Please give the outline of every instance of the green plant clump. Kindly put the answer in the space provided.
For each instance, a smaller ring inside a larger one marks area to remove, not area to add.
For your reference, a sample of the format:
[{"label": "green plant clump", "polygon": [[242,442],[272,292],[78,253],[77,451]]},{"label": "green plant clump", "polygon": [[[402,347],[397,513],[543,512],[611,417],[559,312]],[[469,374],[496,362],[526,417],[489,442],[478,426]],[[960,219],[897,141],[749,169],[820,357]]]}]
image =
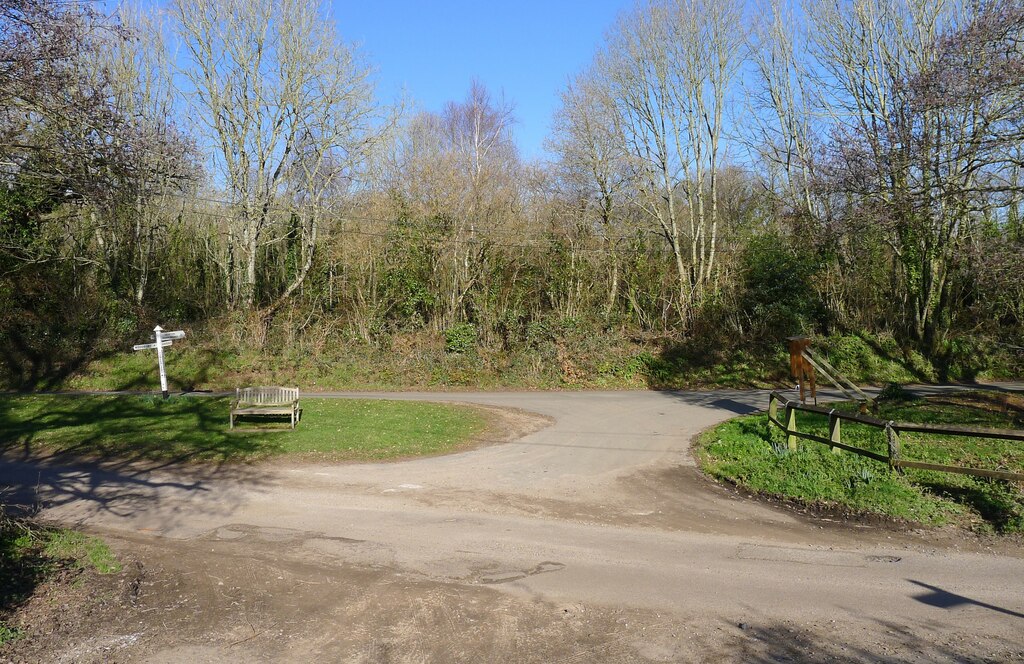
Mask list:
[{"label": "green plant clump", "polygon": [[465,322],[454,324],[445,331],[445,351],[448,353],[454,353],[463,354],[472,352],[476,348],[477,340],[477,331],[475,326],[470,323]]},{"label": "green plant clump", "polygon": [[77,567],[94,569],[101,574],[112,574],[121,570],[121,566],[107,544],[101,539],[89,536],[77,531],[62,529],[49,532],[44,539],[43,553],[49,558],[69,560]]},{"label": "green plant clump", "polygon": [[0,646],[16,641],[24,636],[23,631],[18,628],[10,626],[0,619]]}]

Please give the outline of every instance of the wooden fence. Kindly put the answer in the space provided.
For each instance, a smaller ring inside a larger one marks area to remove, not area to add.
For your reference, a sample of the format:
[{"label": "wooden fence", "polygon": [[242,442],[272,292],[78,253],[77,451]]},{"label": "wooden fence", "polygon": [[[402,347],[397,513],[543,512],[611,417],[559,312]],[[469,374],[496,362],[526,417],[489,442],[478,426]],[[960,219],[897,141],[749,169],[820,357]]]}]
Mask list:
[{"label": "wooden fence", "polygon": [[[1024,431],[992,429],[958,426],[920,424],[882,420],[863,414],[845,412],[818,406],[810,406],[787,398],[776,390],[770,394],[768,418],[786,434],[789,449],[795,451],[797,447],[797,439],[801,438],[828,445],[837,453],[844,450],[886,463],[893,469],[910,468],[962,474],[1024,482],[1024,474],[1005,471],[952,466],[902,459],[900,433],[923,433],[1020,441],[1024,441]],[[887,443],[887,454],[882,454],[847,444],[842,441],[842,425],[843,421],[859,423],[884,430]],[[797,411],[820,414],[828,417],[828,438],[798,430],[796,416]],[[784,422],[778,418],[779,404],[784,406]]]}]

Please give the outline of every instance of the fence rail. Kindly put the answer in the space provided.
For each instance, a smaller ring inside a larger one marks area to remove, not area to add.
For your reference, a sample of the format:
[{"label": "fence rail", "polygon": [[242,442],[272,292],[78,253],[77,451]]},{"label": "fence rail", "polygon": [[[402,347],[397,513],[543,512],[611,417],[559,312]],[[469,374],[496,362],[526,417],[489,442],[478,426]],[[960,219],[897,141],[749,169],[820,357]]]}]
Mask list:
[{"label": "fence rail", "polygon": [[[893,469],[912,468],[1024,482],[1024,474],[1005,471],[952,466],[902,459],[900,433],[925,433],[941,435],[980,437],[1005,440],[1024,441],[1024,431],[993,429],[973,427],[921,424],[882,420],[868,415],[846,412],[819,406],[811,406],[789,399],[779,392],[772,391],[769,402],[768,419],[786,434],[789,449],[795,451],[800,438],[829,445],[834,453],[839,453],[843,450],[886,463]],[[842,441],[842,421],[859,423],[884,430],[887,443],[887,453],[883,454],[850,445]],[[799,411],[828,416],[828,437],[799,431],[797,426],[796,415]],[[779,419],[779,404],[785,408],[785,422]]]}]

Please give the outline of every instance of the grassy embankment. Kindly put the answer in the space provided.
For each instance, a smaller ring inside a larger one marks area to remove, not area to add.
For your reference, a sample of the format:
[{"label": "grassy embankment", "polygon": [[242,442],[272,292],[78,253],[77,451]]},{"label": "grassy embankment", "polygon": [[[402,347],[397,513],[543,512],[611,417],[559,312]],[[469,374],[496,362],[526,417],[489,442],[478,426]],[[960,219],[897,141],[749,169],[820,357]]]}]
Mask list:
[{"label": "grassy embankment", "polygon": [[[449,352],[442,337],[425,333],[396,334],[380,345],[355,341],[320,345],[299,341],[278,350],[257,351],[216,333],[199,331],[167,352],[168,374],[172,389],[231,389],[243,385],[275,384],[298,385],[305,390],[498,389],[760,388],[788,384],[788,356],[783,341],[758,349],[720,346],[708,342],[629,338],[619,333],[564,324],[554,339],[549,337],[514,348],[471,347],[464,352]],[[891,337],[848,335],[814,339],[815,348],[845,375],[860,384],[925,383],[943,379],[939,370],[918,353],[901,349]],[[153,353],[118,352],[108,355],[100,353],[69,377],[54,381],[6,378],[9,387],[37,389],[153,390],[158,384]],[[954,380],[1007,379],[1024,375],[1024,355],[974,350],[951,364],[947,378]]]},{"label": "grassy embankment", "polygon": [[[955,523],[985,532],[1024,533],[1024,486],[1018,483],[955,474],[909,469],[902,475],[889,471],[885,464],[847,452],[833,454],[828,446],[802,439],[796,452],[789,451],[783,433],[768,422],[764,413],[732,419],[702,434],[697,451],[701,467],[712,476],[756,492],[793,499],[801,503],[872,513],[928,525]],[[1024,428],[1024,396],[974,392],[953,396],[883,401],[879,404],[881,419],[939,424],[961,424],[997,428]],[[935,463],[1024,472],[1024,446],[1014,441],[902,433],[901,451],[904,458]],[[854,423],[843,423],[843,441],[849,444],[885,454],[886,445],[883,431]],[[803,412],[797,414],[799,430],[827,437],[827,417]]]},{"label": "grassy embankment", "polygon": [[24,627],[10,621],[18,607],[28,600],[41,584],[59,575],[74,576],[90,569],[102,575],[120,572],[121,566],[107,545],[101,540],[75,531],[35,526],[21,520],[9,518],[0,510],[0,611],[0,647],[20,639],[24,634]]},{"label": "grassy embankment", "polygon": [[234,461],[259,459],[283,454],[343,460],[380,460],[442,453],[465,446],[486,427],[486,415],[468,407],[401,401],[301,399],[302,420],[294,431],[280,421],[240,420],[233,431],[228,429],[229,398],[173,397],[165,401],[156,397],[114,396],[0,395],[0,451],[64,454],[78,458],[165,461]]}]

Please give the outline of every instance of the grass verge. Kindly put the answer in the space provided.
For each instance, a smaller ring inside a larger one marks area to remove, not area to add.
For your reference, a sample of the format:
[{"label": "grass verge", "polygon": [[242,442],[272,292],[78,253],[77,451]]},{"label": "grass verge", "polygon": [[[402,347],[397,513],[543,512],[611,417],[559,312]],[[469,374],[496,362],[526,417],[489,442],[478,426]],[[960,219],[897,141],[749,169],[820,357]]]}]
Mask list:
[{"label": "grass verge", "polygon": [[[1018,483],[956,474],[909,469],[903,474],[891,473],[885,464],[847,452],[833,454],[828,446],[800,439],[797,451],[789,451],[781,431],[769,424],[764,413],[729,420],[702,434],[696,451],[702,468],[709,475],[759,493],[788,498],[809,505],[880,515],[927,525],[955,523],[985,532],[1024,533],[1024,486]],[[925,399],[897,399],[880,403],[880,417],[886,419],[938,424],[960,424],[1000,428],[1024,428],[1024,398],[1019,396],[972,392]],[[943,464],[1024,472],[1024,447],[1013,441],[903,433],[901,447],[904,458]],[[884,454],[885,444],[883,431],[847,422],[843,428],[843,442]],[[799,430],[827,437],[827,417],[798,412]]]},{"label": "grass verge", "polygon": [[229,398],[175,397],[165,400],[153,397],[126,396],[0,395],[0,451],[34,454],[52,453],[90,459],[110,458],[159,461],[231,461],[259,459],[282,454],[326,457],[342,460],[379,460],[444,453],[464,446],[487,426],[482,412],[468,407],[418,402],[302,398],[302,420],[293,431],[285,421],[241,420],[233,431],[228,429]]}]

